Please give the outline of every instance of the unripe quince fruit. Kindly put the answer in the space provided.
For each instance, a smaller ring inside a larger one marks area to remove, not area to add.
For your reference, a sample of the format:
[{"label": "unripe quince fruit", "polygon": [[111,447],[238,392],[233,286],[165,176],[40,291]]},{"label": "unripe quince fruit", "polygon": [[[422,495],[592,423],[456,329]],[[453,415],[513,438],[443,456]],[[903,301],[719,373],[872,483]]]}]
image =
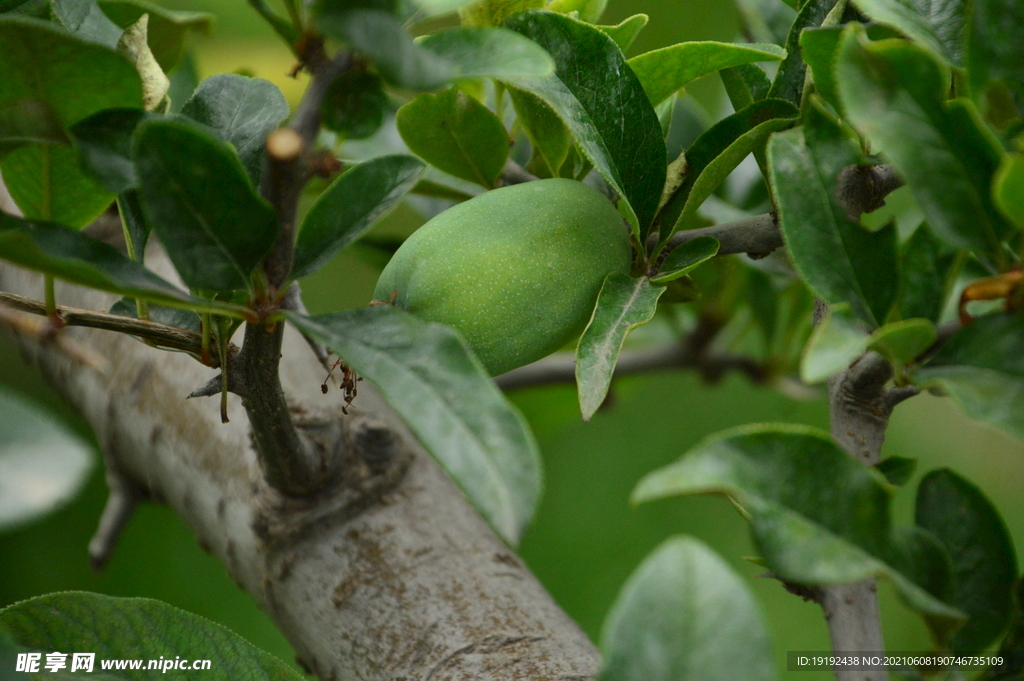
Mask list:
[{"label": "unripe quince fruit", "polygon": [[397,251],[379,278],[373,297],[390,302],[426,320],[445,323],[459,330],[493,376],[549,355],[582,331],[588,322],[605,277],[612,271],[629,273],[632,254],[627,227],[611,203],[594,189],[570,179],[544,179],[490,191],[441,213],[416,231]]}]

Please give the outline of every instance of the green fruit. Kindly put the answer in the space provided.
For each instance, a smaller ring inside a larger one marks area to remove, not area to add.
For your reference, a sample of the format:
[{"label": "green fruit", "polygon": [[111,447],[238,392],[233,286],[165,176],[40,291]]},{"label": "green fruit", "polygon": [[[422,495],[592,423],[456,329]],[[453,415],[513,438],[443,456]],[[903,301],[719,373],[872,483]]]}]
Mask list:
[{"label": "green fruit", "polygon": [[451,325],[460,331],[493,376],[542,358],[568,342],[585,328],[605,277],[612,271],[628,273],[632,255],[627,227],[611,203],[594,189],[568,179],[546,179],[493,190],[451,208],[426,223],[401,246],[382,273],[373,297],[390,302],[425,319]]}]

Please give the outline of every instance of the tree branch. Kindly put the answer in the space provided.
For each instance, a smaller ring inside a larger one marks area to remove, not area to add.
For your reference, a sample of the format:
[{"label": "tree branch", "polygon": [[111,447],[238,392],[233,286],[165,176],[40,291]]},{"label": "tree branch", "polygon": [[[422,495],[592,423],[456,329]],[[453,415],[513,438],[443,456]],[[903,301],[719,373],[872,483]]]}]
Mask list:
[{"label": "tree branch", "polygon": [[[526,567],[491,530],[370,385],[363,383],[347,417],[342,391],[321,394],[322,366],[293,328],[284,331],[279,376],[299,431],[316,446],[343,440],[343,477],[313,498],[284,498],[266,483],[238,396],[228,396],[232,422],[221,425],[218,411],[185,396],[213,372],[181,353],[162,352],[121,334],[75,327],[62,330],[95,354],[118,359],[105,374],[82,368],[56,349],[22,339],[19,344],[63,397],[89,421],[105,454],[107,466],[131,492],[168,505],[196,532],[200,546],[222,561],[232,578],[255,598],[296,649],[302,664],[323,680],[391,681],[395,678],[508,681],[583,681],[595,677],[601,660],[586,636],[556,605]],[[105,558],[133,500],[127,496],[112,499],[94,543],[95,556]],[[114,301],[107,295],[58,283],[58,298],[81,308],[106,309]],[[40,289],[41,278],[0,262],[0,288],[21,294]],[[156,248],[147,255],[147,265],[169,280],[178,281],[168,260]]]}]

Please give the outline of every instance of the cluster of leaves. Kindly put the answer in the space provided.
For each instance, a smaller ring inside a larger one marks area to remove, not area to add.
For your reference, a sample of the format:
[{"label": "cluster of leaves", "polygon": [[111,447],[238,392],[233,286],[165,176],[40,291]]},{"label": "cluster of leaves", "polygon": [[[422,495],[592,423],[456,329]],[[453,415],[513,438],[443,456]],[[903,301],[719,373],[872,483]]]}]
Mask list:
[{"label": "cluster of leaves", "polygon": [[[947,2],[941,12],[898,0],[753,0],[740,3],[747,34],[759,43],[687,42],[628,58],[623,55],[647,20],[639,14],[615,26],[597,25],[602,2],[562,0],[319,0],[310,6],[287,0],[288,19],[252,2],[302,59],[309,34],[336,39],[356,58],[328,90],[321,113],[324,125],[341,140],[366,138],[392,120],[408,151],[356,163],[321,192],[298,226],[289,277],[272,291],[262,266],[280,238],[280,220],[259,192],[265,140],[290,114],[281,93],[267,81],[223,74],[203,81],[179,106],[168,97],[187,30],[208,28],[209,17],[160,10],[140,0],[0,3],[0,143],[0,171],[24,218],[0,214],[0,257],[62,279],[126,296],[115,310],[195,330],[222,354],[240,321],[287,320],[374,383],[500,534],[514,544],[532,515],[542,487],[536,446],[522,417],[506,402],[457,332],[384,306],[317,317],[267,310],[291,282],[320,268],[411,191],[457,201],[497,186],[511,156],[537,177],[585,178],[613,195],[633,238],[635,271],[608,276],[577,349],[576,376],[584,419],[602,404],[628,332],[662,314],[674,319],[687,299],[698,317],[724,320],[737,348],[754,336],[773,377],[797,372],[810,384],[828,379],[870,349],[892,362],[897,382],[945,391],[976,417],[1024,435],[1024,317],[1016,287],[1002,287],[1006,308],[977,318],[934,349],[957,287],[983,276],[1010,282],[1024,247],[1024,83],[1018,46],[1024,43],[1024,17],[1013,0]],[[1008,623],[1017,565],[1005,526],[979,490],[950,470],[932,472],[919,483],[915,526],[893,528],[888,504],[907,461],[891,460],[875,472],[848,458],[826,435],[788,426],[767,426],[721,434],[639,484],[636,501],[686,494],[725,493],[748,517],[765,565],[785,581],[812,587],[885,576],[932,627],[938,646],[967,651],[991,645]],[[766,635],[753,599],[719,559],[693,540],[677,537],[656,550],[630,580],[609,617],[603,641],[609,679],[773,677]],[[903,239],[895,222],[869,230],[836,193],[853,172],[884,160],[896,166],[927,219]],[[749,217],[770,207],[776,213],[788,257],[722,259],[712,236],[674,243],[678,231]],[[718,72],[736,112],[711,125],[697,125],[683,90],[692,80]],[[78,231],[116,200],[128,245],[128,257]],[[163,244],[188,291],[155,276],[143,263],[151,229]],[[760,173],[742,197],[722,186],[751,154]],[[452,24],[414,41],[404,26],[422,19]],[[809,333],[814,295],[831,305],[830,314]]]}]

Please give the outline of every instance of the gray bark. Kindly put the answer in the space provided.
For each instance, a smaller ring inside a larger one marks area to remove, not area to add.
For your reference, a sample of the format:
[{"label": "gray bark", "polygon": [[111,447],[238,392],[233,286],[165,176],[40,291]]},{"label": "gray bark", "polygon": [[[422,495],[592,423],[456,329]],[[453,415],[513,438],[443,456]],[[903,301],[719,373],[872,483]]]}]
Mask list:
[{"label": "gray bark", "polygon": [[[343,415],[340,391],[322,394],[323,368],[298,334],[285,332],[280,379],[298,427],[313,441],[331,442],[340,431],[349,449],[335,454],[346,459],[345,480],[331,491],[309,500],[287,499],[265,483],[240,398],[229,396],[230,424],[221,424],[217,399],[184,399],[215,374],[185,355],[156,350],[127,336],[97,329],[67,328],[64,332],[112,362],[106,375],[80,366],[53,347],[23,341],[24,353],[92,426],[104,452],[113,494],[93,547],[95,558],[104,558],[137,497],[169,504],[195,532],[201,546],[222,561],[235,581],[254,597],[294,646],[302,664],[322,679],[495,679],[580,680],[595,676],[600,655],[580,629],[563,613],[519,559],[491,530],[369,385],[363,382],[348,417]],[[42,290],[41,277],[0,264],[0,289],[38,298]],[[91,310],[106,310],[114,300],[107,295],[57,283],[59,302]],[[155,252],[146,262],[165,277],[172,278],[168,261]]]}]

